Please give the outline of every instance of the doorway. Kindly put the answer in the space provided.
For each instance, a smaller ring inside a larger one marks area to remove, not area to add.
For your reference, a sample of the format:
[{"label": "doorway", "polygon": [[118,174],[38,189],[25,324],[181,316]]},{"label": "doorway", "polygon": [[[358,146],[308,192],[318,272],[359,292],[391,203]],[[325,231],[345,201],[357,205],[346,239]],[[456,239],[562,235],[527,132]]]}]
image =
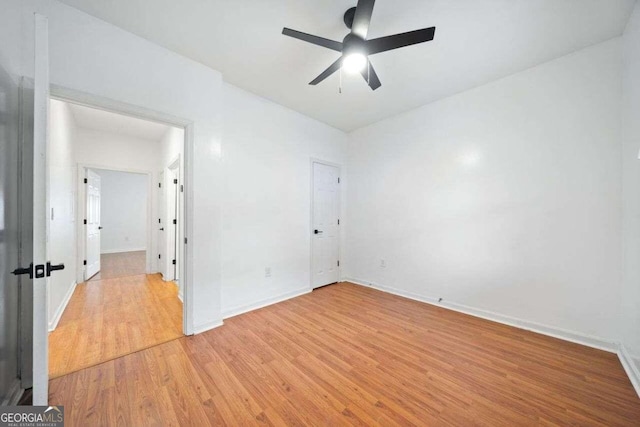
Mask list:
[{"label": "doorway", "polygon": [[340,235],[339,231],[340,221],[340,166],[315,160],[312,163],[312,186],[311,233],[311,269],[312,273],[311,284],[314,289],[319,287],[338,282],[340,277]]},{"label": "doorway", "polygon": [[[155,187],[162,185],[158,171],[164,169],[168,158],[183,158],[185,130],[162,122],[145,120],[115,111],[96,107],[65,98],[52,98],[50,102],[50,191],[48,195],[51,206],[49,222],[51,230],[66,230],[66,235],[52,233],[50,237],[51,256],[64,259],[72,273],[72,284],[62,276],[52,277],[49,287],[49,377],[54,378],[184,336],[185,305],[179,297],[178,283],[187,283],[180,267],[180,246],[177,239],[173,238],[175,262],[170,277],[163,276],[157,223],[164,208]],[[183,198],[174,194],[173,217],[181,218],[185,209]],[[184,221],[176,221],[172,226],[176,236],[183,234]],[[181,171],[189,167],[178,162],[178,168],[166,169],[179,177]],[[56,254],[56,247],[66,250]],[[71,248],[64,246],[72,240]]]},{"label": "doorway", "polygon": [[86,204],[85,211],[86,225],[83,229],[85,234],[85,256],[86,264],[84,280],[103,280],[149,273],[153,273],[153,267],[147,264],[147,253],[150,249],[151,242],[149,230],[151,218],[147,214],[152,210],[151,199],[148,195],[148,188],[153,176],[147,173],[80,167],[85,174],[84,183],[78,191],[84,191]]}]

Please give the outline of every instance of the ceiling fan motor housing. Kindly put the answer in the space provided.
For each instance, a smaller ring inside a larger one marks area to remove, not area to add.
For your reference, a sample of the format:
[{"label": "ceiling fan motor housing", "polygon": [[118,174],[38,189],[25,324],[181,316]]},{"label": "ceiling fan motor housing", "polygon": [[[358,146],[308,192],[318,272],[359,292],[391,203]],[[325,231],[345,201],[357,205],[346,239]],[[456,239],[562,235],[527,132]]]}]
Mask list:
[{"label": "ceiling fan motor housing", "polygon": [[343,42],[343,55],[347,55],[353,53],[357,53],[362,54],[366,56],[367,55],[366,46],[366,41],[363,39],[351,33],[349,33],[344,37]]},{"label": "ceiling fan motor housing", "polygon": [[344,22],[347,27],[347,28],[351,29],[355,15],[356,9],[356,7],[352,7],[345,12],[344,17]]}]

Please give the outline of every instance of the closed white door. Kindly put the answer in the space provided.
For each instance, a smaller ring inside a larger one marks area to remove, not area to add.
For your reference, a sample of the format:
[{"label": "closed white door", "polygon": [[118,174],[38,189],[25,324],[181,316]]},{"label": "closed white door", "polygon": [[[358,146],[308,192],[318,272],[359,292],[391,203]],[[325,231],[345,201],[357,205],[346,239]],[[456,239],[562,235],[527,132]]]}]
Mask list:
[{"label": "closed white door", "polygon": [[99,175],[91,170],[87,170],[86,179],[86,256],[87,263],[86,272],[86,279],[89,279],[100,271],[100,249],[101,243],[100,234],[101,230],[100,221],[101,193],[101,180]]},{"label": "closed white door", "polygon": [[339,277],[339,168],[319,163],[313,163],[313,177],[312,224],[312,283],[314,288],[337,282]]}]

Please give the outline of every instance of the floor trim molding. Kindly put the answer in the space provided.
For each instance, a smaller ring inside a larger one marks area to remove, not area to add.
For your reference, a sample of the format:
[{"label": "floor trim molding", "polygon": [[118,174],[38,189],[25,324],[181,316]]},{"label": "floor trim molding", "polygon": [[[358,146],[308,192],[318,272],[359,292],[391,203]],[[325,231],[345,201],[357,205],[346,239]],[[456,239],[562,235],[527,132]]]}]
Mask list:
[{"label": "floor trim molding", "polygon": [[618,343],[601,338],[537,323],[504,315],[497,313],[464,305],[446,301],[439,302],[437,298],[429,297],[378,284],[361,279],[345,278],[344,280],[358,285],[373,288],[381,291],[448,309],[481,318],[549,336],[609,352],[614,353],[618,353]]},{"label": "floor trim molding", "polygon": [[137,252],[142,252],[147,250],[146,247],[142,247],[144,248],[140,248],[120,249],[112,249],[101,251],[101,255],[104,254],[114,254],[118,253]]},{"label": "floor trim molding", "polygon": [[67,292],[63,300],[60,305],[56,311],[53,319],[49,321],[49,327],[48,331],[51,332],[55,330],[60,320],[62,315],[68,304],[75,290],[77,285],[77,281],[74,281]]},{"label": "floor trim molding", "polygon": [[202,333],[216,328],[223,325],[223,321],[221,320],[214,320],[216,321],[207,322],[199,325],[195,325],[193,329],[193,333],[194,335]]},{"label": "floor trim molding", "polygon": [[268,298],[252,303],[240,306],[237,306],[228,310],[223,311],[222,316],[225,319],[274,304],[293,298],[310,293],[312,289],[306,288],[286,292],[277,296]]},{"label": "floor trim molding", "polygon": [[634,388],[640,398],[640,371],[634,361],[627,349],[622,343],[618,347],[618,356],[622,365]]}]

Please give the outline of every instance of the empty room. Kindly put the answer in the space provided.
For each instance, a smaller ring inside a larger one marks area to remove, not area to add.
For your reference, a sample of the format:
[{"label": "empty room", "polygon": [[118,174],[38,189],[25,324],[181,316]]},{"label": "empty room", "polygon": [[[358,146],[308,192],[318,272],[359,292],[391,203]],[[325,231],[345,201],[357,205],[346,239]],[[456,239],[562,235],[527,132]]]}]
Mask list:
[{"label": "empty room", "polygon": [[79,426],[412,425],[421,426],[640,425],[640,3],[635,0],[369,0],[293,1],[0,0],[0,423]]}]

